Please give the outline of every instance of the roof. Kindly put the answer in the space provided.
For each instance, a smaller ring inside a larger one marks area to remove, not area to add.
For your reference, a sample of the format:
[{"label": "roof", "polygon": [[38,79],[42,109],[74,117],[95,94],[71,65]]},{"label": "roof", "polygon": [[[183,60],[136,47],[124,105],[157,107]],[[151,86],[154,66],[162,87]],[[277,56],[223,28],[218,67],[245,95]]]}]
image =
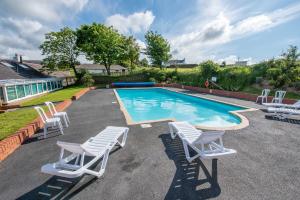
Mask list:
[{"label": "roof", "polygon": [[28,84],[42,82],[52,81],[61,80],[58,78],[38,78],[36,79],[10,79],[0,80],[0,86],[18,85],[24,84]]},{"label": "roof", "polygon": [[167,68],[193,68],[199,66],[196,64],[184,64],[176,65],[172,64],[172,65],[167,66]]},{"label": "roof", "polygon": [[181,59],[183,60],[170,60],[167,62],[165,63],[168,65],[182,64],[185,64],[185,59]]},{"label": "roof", "polygon": [[42,70],[43,64],[42,66],[41,62],[37,62],[27,61],[23,61],[23,63],[38,71]]},{"label": "roof", "polygon": [[[105,70],[105,66],[100,64],[80,64],[82,65],[77,65],[76,68],[79,69],[95,70]],[[120,65],[111,65],[110,68],[112,70],[126,70],[126,68]]]},{"label": "roof", "polygon": [[47,69],[44,69],[41,61],[37,60],[25,60],[27,61],[23,61],[23,63],[40,72],[44,74],[45,75],[49,76],[62,78],[63,77],[71,77],[70,71],[55,71],[51,72],[46,70]]},{"label": "roof", "polygon": [[12,69],[10,67],[6,66],[0,62],[0,80],[11,79],[23,79],[23,77],[21,76],[16,72]]}]

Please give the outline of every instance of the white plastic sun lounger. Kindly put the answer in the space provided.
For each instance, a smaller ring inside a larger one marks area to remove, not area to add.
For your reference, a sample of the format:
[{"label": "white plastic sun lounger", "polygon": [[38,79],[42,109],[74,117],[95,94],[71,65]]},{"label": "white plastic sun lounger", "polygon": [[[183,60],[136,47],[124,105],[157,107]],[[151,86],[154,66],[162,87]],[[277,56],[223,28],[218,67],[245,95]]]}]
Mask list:
[{"label": "white plastic sun lounger", "polygon": [[[193,126],[187,122],[169,122],[170,133],[173,140],[177,134],[181,140],[182,140],[186,158],[190,162],[199,157],[206,159],[211,159],[219,157],[236,153],[236,150],[232,149],[225,148],[223,145],[222,138],[224,131],[211,131],[203,132],[197,129]],[[188,147],[192,148],[197,154],[191,158]]]},{"label": "white plastic sun lounger", "polygon": [[268,110],[269,113],[274,113],[274,115],[282,119],[284,119],[292,115],[300,115],[300,110],[288,108],[281,108],[269,107]]},{"label": "white plastic sun lounger", "polygon": [[[120,127],[108,126],[96,136],[89,139],[83,144],[62,142],[58,141],[57,144],[61,149],[60,157],[58,162],[46,164],[47,165],[42,166],[41,170],[43,173],[69,178],[74,178],[82,176],[84,174],[88,174],[93,175],[97,177],[101,177],[105,171],[106,166],[109,154],[113,147],[117,144],[123,147],[125,144],[129,128],[125,127]],[[101,166],[99,171],[88,169],[91,167],[98,161],[102,160],[101,161]],[[71,152],[70,155],[64,158],[64,150]],[[84,162],[87,160],[86,157],[91,157],[90,161]]]},{"label": "white plastic sun lounger", "polygon": [[263,103],[264,106],[269,107],[276,107],[289,108],[300,109],[300,100],[299,100],[293,104],[289,104],[277,103]]}]

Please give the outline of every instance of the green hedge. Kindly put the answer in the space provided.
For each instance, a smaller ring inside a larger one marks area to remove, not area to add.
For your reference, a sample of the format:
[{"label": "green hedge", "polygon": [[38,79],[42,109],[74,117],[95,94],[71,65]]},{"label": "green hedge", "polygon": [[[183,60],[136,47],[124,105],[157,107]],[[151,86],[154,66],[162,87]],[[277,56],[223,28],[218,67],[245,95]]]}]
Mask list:
[{"label": "green hedge", "polygon": [[[240,91],[256,83],[261,84],[266,80],[275,88],[294,87],[296,90],[300,88],[300,67],[297,66],[288,70],[284,61],[285,60],[276,60],[272,61],[262,62],[253,66],[222,67],[211,61],[207,61],[202,63],[197,67],[190,69],[162,69],[151,67],[145,68],[137,68],[129,73],[128,75],[120,76],[94,76],[95,82],[97,84],[109,84],[113,82],[119,82],[124,81],[128,82],[147,81],[153,81],[159,83],[163,82],[170,83],[177,83],[192,86],[205,87],[204,84],[207,79],[210,80],[212,76],[217,77],[217,84],[225,90],[234,91]],[[210,85],[210,88],[219,88],[212,85]]]}]

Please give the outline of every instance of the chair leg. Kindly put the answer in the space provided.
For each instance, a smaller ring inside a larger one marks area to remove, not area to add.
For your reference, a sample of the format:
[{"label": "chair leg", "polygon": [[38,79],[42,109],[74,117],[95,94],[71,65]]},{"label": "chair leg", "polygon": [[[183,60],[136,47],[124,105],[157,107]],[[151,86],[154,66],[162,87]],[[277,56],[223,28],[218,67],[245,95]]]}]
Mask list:
[{"label": "chair leg", "polygon": [[63,127],[61,121],[58,122],[58,127],[62,135],[64,135],[63,131]]},{"label": "chair leg", "polygon": [[47,132],[48,126],[46,123],[44,126],[44,130],[43,135],[44,133],[44,138],[45,140],[47,136]]},{"label": "chair leg", "polygon": [[63,115],[63,118],[65,126],[68,127],[69,125],[67,121],[66,115]]},{"label": "chair leg", "polygon": [[125,147],[124,146],[126,142],[128,131],[127,129],[123,135],[122,140],[122,141],[123,142],[119,143],[121,147]]},{"label": "chair leg", "polygon": [[189,162],[193,161],[192,160],[190,156],[190,155],[187,143],[184,141],[182,141],[183,143],[184,150],[186,158],[188,161]]},{"label": "chair leg", "polygon": [[169,123],[169,127],[171,138],[174,139],[175,139],[176,135],[175,136],[173,128]]},{"label": "chair leg", "polygon": [[70,126],[70,121],[67,113],[66,112],[65,116],[68,123]]}]

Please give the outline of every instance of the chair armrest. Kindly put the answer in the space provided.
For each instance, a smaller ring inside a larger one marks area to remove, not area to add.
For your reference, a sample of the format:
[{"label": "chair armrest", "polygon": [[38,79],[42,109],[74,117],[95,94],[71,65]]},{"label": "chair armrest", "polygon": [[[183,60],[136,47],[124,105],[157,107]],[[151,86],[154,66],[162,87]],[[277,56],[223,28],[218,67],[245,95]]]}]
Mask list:
[{"label": "chair armrest", "polygon": [[71,143],[67,142],[57,141],[57,145],[63,149],[73,153],[81,154],[85,151],[84,150],[81,146],[81,144],[75,143]]}]

